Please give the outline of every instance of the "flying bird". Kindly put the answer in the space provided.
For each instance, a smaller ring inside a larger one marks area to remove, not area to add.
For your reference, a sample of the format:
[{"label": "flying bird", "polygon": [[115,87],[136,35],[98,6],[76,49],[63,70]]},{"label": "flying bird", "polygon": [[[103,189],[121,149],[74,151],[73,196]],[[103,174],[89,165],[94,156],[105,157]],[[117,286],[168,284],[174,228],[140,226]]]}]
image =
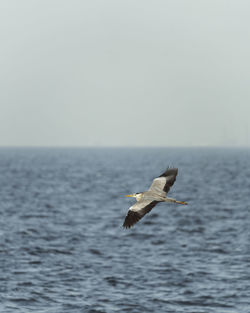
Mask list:
[{"label": "flying bird", "polygon": [[126,195],[126,197],[132,197],[136,198],[136,203],[129,208],[128,212],[123,224],[123,227],[128,228],[132,227],[136,223],[146,214],[150,212],[155,205],[160,202],[169,202],[186,205],[188,203],[183,201],[178,201],[172,198],[168,198],[167,195],[171,187],[174,183],[176,179],[178,172],[178,168],[168,168],[163,174],[153,180],[153,182],[148,191]]}]

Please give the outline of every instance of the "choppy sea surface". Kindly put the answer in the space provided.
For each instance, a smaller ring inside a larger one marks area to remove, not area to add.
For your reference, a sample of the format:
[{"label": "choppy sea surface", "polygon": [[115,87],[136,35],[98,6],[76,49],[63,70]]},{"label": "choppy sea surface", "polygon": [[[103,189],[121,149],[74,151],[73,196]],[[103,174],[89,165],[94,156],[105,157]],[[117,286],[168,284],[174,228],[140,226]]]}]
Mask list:
[{"label": "choppy sea surface", "polygon": [[[116,312],[141,313],[145,312],[212,313],[250,313],[250,150],[242,149],[185,148],[99,149],[0,148],[0,312],[42,313],[83,312],[89,313]],[[131,229],[123,229],[122,224],[128,208],[134,201],[123,196],[129,193],[144,191],[151,185],[152,179],[161,174],[167,166],[179,167],[179,175],[168,196],[188,202],[187,206],[163,203],[158,205]]]}]

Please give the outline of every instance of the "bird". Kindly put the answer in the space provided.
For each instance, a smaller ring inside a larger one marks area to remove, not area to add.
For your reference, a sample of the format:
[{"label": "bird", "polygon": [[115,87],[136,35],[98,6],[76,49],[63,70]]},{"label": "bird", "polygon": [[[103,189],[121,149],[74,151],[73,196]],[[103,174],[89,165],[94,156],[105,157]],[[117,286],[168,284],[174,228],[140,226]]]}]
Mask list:
[{"label": "bird", "polygon": [[178,168],[167,168],[164,173],[163,173],[158,177],[154,179],[152,184],[147,191],[126,195],[126,197],[133,197],[136,199],[136,203],[130,207],[124,221],[123,226],[125,228],[130,228],[140,220],[143,216],[151,211],[154,206],[160,202],[168,202],[180,204],[187,205],[187,202],[183,201],[178,201],[175,199],[167,197],[168,191],[169,193],[170,188],[174,183],[176,179],[178,172]]}]

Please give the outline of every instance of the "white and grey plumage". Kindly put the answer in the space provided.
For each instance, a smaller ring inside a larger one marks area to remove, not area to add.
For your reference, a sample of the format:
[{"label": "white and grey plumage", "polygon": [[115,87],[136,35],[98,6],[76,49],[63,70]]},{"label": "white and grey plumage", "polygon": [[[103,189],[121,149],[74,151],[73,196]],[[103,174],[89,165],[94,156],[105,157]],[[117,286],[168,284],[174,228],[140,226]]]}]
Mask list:
[{"label": "white and grey plumage", "polygon": [[181,204],[188,204],[183,201],[177,201],[176,199],[168,198],[167,193],[169,192],[170,188],[174,183],[176,179],[178,172],[178,168],[168,168],[163,174],[153,180],[153,182],[148,191],[127,195],[127,197],[132,197],[136,198],[136,203],[129,208],[128,212],[123,224],[123,227],[128,228],[132,227],[136,223],[146,214],[151,211],[156,204],[160,202],[171,202]]}]

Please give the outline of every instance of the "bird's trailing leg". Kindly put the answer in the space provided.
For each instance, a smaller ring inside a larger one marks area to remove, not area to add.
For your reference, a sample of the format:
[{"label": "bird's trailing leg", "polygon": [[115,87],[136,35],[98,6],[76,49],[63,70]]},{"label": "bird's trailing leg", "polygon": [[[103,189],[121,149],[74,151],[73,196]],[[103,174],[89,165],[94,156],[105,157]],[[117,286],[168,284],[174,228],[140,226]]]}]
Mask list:
[{"label": "bird's trailing leg", "polygon": [[187,202],[181,201],[177,201],[176,199],[168,198],[164,201],[167,202],[171,202],[184,205],[187,205]]},{"label": "bird's trailing leg", "polygon": [[183,205],[187,205],[188,203],[184,201],[177,201],[176,199],[175,203],[182,204]]}]

